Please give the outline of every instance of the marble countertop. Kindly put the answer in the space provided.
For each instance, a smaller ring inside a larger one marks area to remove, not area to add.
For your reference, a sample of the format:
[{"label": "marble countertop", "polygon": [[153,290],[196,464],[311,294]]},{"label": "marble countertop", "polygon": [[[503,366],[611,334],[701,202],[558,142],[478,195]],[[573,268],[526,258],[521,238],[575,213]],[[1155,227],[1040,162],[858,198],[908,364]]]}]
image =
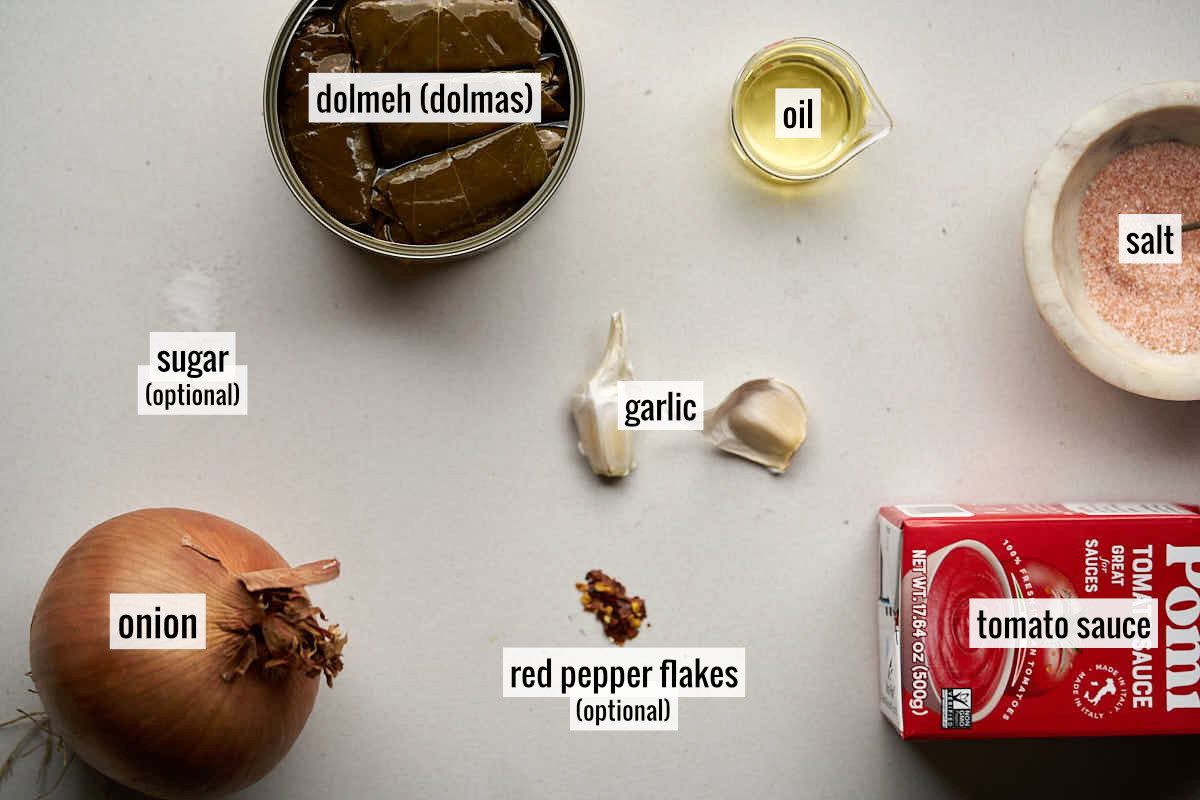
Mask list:
[{"label": "marble countertop", "polygon": [[[877,711],[874,510],[883,503],[1198,498],[1200,406],[1139,398],[1103,383],[1076,364],[1039,319],[1024,275],[1020,226],[1034,171],[1069,123],[1106,97],[1144,82],[1195,77],[1195,32],[1185,0],[1098,8],[1092,3],[708,3],[557,0],[583,56],[588,116],[573,170],[546,211],[511,244],[471,261],[415,274],[357,254],[314,223],[283,186],[266,146],[261,110],[262,70],[290,2],[103,3],[15,5],[5,13],[0,93],[5,290],[0,325],[8,403],[0,437],[6,555],[0,577],[0,706],[27,707],[28,625],[40,589],[61,553],[91,525],[132,508],[173,504],[218,513],[262,533],[295,563],[337,555],[344,574],[312,595],[350,634],[345,673],[320,698],[290,757],[242,798],[549,797],[603,790],[638,797],[1005,797],[1067,781],[1083,795],[1114,796],[1135,779],[1146,796],[1195,796],[1200,789],[1188,740],[923,745],[901,742]],[[652,625],[635,645],[746,647],[746,698],[686,700],[676,734],[570,734],[565,702],[500,698],[503,646],[604,646],[596,622],[580,615],[573,582],[601,567],[646,599]],[[809,439],[784,477],[709,449],[695,433],[644,434],[636,474],[615,486],[597,483],[576,451],[566,398],[599,358],[610,312],[624,311],[631,355],[642,379],[703,380],[712,398],[751,378],[775,375],[798,387],[810,411]],[[797,34],[834,40],[858,58],[897,124],[893,133],[829,179],[793,192],[762,184],[734,157],[725,125],[729,90],[744,60],[766,43]],[[249,365],[248,417],[147,418],[135,415],[135,365],[145,362],[150,330],[236,330],[239,362]],[[55,797],[125,796],[77,765]],[[30,796],[35,765],[24,764],[0,795]]]}]

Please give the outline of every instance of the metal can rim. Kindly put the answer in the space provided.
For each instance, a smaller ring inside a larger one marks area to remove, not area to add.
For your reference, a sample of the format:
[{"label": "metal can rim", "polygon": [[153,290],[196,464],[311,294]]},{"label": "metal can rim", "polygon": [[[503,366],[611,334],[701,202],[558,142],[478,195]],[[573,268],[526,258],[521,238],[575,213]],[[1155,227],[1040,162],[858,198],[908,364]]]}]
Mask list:
[{"label": "metal can rim", "polygon": [[567,27],[549,0],[524,0],[542,16],[558,42],[566,65],[571,99],[567,122],[568,134],[555,164],[545,182],[521,208],[492,228],[459,241],[433,245],[402,244],[385,241],[355,229],[336,219],[314,197],[298,175],[288,153],[279,113],[278,94],[286,52],[299,26],[320,0],[299,0],[277,34],[267,65],[263,96],[264,122],[271,153],[283,179],[293,195],[314,219],[339,238],[357,247],[376,254],[407,261],[446,261],[472,256],[499,245],[520,230],[541,211],[560,186],[575,157],[581,133],[585,107],[583,78],[578,53]]}]

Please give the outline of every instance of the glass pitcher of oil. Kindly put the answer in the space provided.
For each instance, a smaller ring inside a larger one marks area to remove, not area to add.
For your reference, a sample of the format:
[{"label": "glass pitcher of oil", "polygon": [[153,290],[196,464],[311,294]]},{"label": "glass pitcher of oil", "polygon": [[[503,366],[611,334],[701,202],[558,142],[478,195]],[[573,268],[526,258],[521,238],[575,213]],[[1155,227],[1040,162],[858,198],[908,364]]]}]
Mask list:
[{"label": "glass pitcher of oil", "polygon": [[731,103],[731,120],[734,148],[742,158],[765,175],[784,182],[808,181],[828,175],[892,130],[892,119],[871,87],[862,68],[848,52],[829,42],[813,38],[794,38],[772,44],[756,53],[745,65],[734,86]]}]

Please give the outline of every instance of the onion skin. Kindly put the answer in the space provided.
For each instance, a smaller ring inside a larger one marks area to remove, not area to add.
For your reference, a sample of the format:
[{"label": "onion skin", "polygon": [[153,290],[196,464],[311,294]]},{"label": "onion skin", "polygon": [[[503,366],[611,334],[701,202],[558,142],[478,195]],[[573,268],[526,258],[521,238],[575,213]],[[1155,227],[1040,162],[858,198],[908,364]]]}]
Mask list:
[{"label": "onion skin", "polygon": [[[34,684],[54,726],[80,758],[113,780],[152,796],[170,800],[219,796],[245,788],[265,776],[286,754],[302,730],[315,701],[320,679],[296,671],[275,669],[269,674],[256,666],[234,681],[221,680],[236,658],[245,633],[236,633],[245,616],[257,612],[257,600],[235,576],[240,573],[289,566],[269,544],[247,529],[213,515],[180,509],[151,509],[124,514],[94,527],[67,551],[51,575],[38,602],[31,626],[30,659]],[[109,650],[109,593],[177,593],[206,593],[206,650]],[[187,537],[211,558],[183,544]]]}]

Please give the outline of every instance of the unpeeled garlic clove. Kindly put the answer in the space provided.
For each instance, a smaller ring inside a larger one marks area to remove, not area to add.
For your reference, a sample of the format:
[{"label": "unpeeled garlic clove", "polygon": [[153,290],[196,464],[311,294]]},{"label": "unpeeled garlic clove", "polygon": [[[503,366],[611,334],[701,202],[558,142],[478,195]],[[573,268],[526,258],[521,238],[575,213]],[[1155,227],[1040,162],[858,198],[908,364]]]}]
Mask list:
[{"label": "unpeeled garlic clove", "polygon": [[705,412],[704,435],[718,448],[751,460],[779,473],[787,470],[794,455],[806,438],[807,412],[799,393],[786,383],[773,378],[748,381],[735,389],[718,407]]},{"label": "unpeeled garlic clove", "polygon": [[571,400],[571,410],[578,433],[580,451],[587,459],[592,470],[598,475],[608,477],[624,477],[635,467],[632,430],[619,430],[618,382],[633,380],[632,368],[626,356],[623,318],[620,311],[612,315],[608,341],[599,366],[589,380],[578,387]]}]

